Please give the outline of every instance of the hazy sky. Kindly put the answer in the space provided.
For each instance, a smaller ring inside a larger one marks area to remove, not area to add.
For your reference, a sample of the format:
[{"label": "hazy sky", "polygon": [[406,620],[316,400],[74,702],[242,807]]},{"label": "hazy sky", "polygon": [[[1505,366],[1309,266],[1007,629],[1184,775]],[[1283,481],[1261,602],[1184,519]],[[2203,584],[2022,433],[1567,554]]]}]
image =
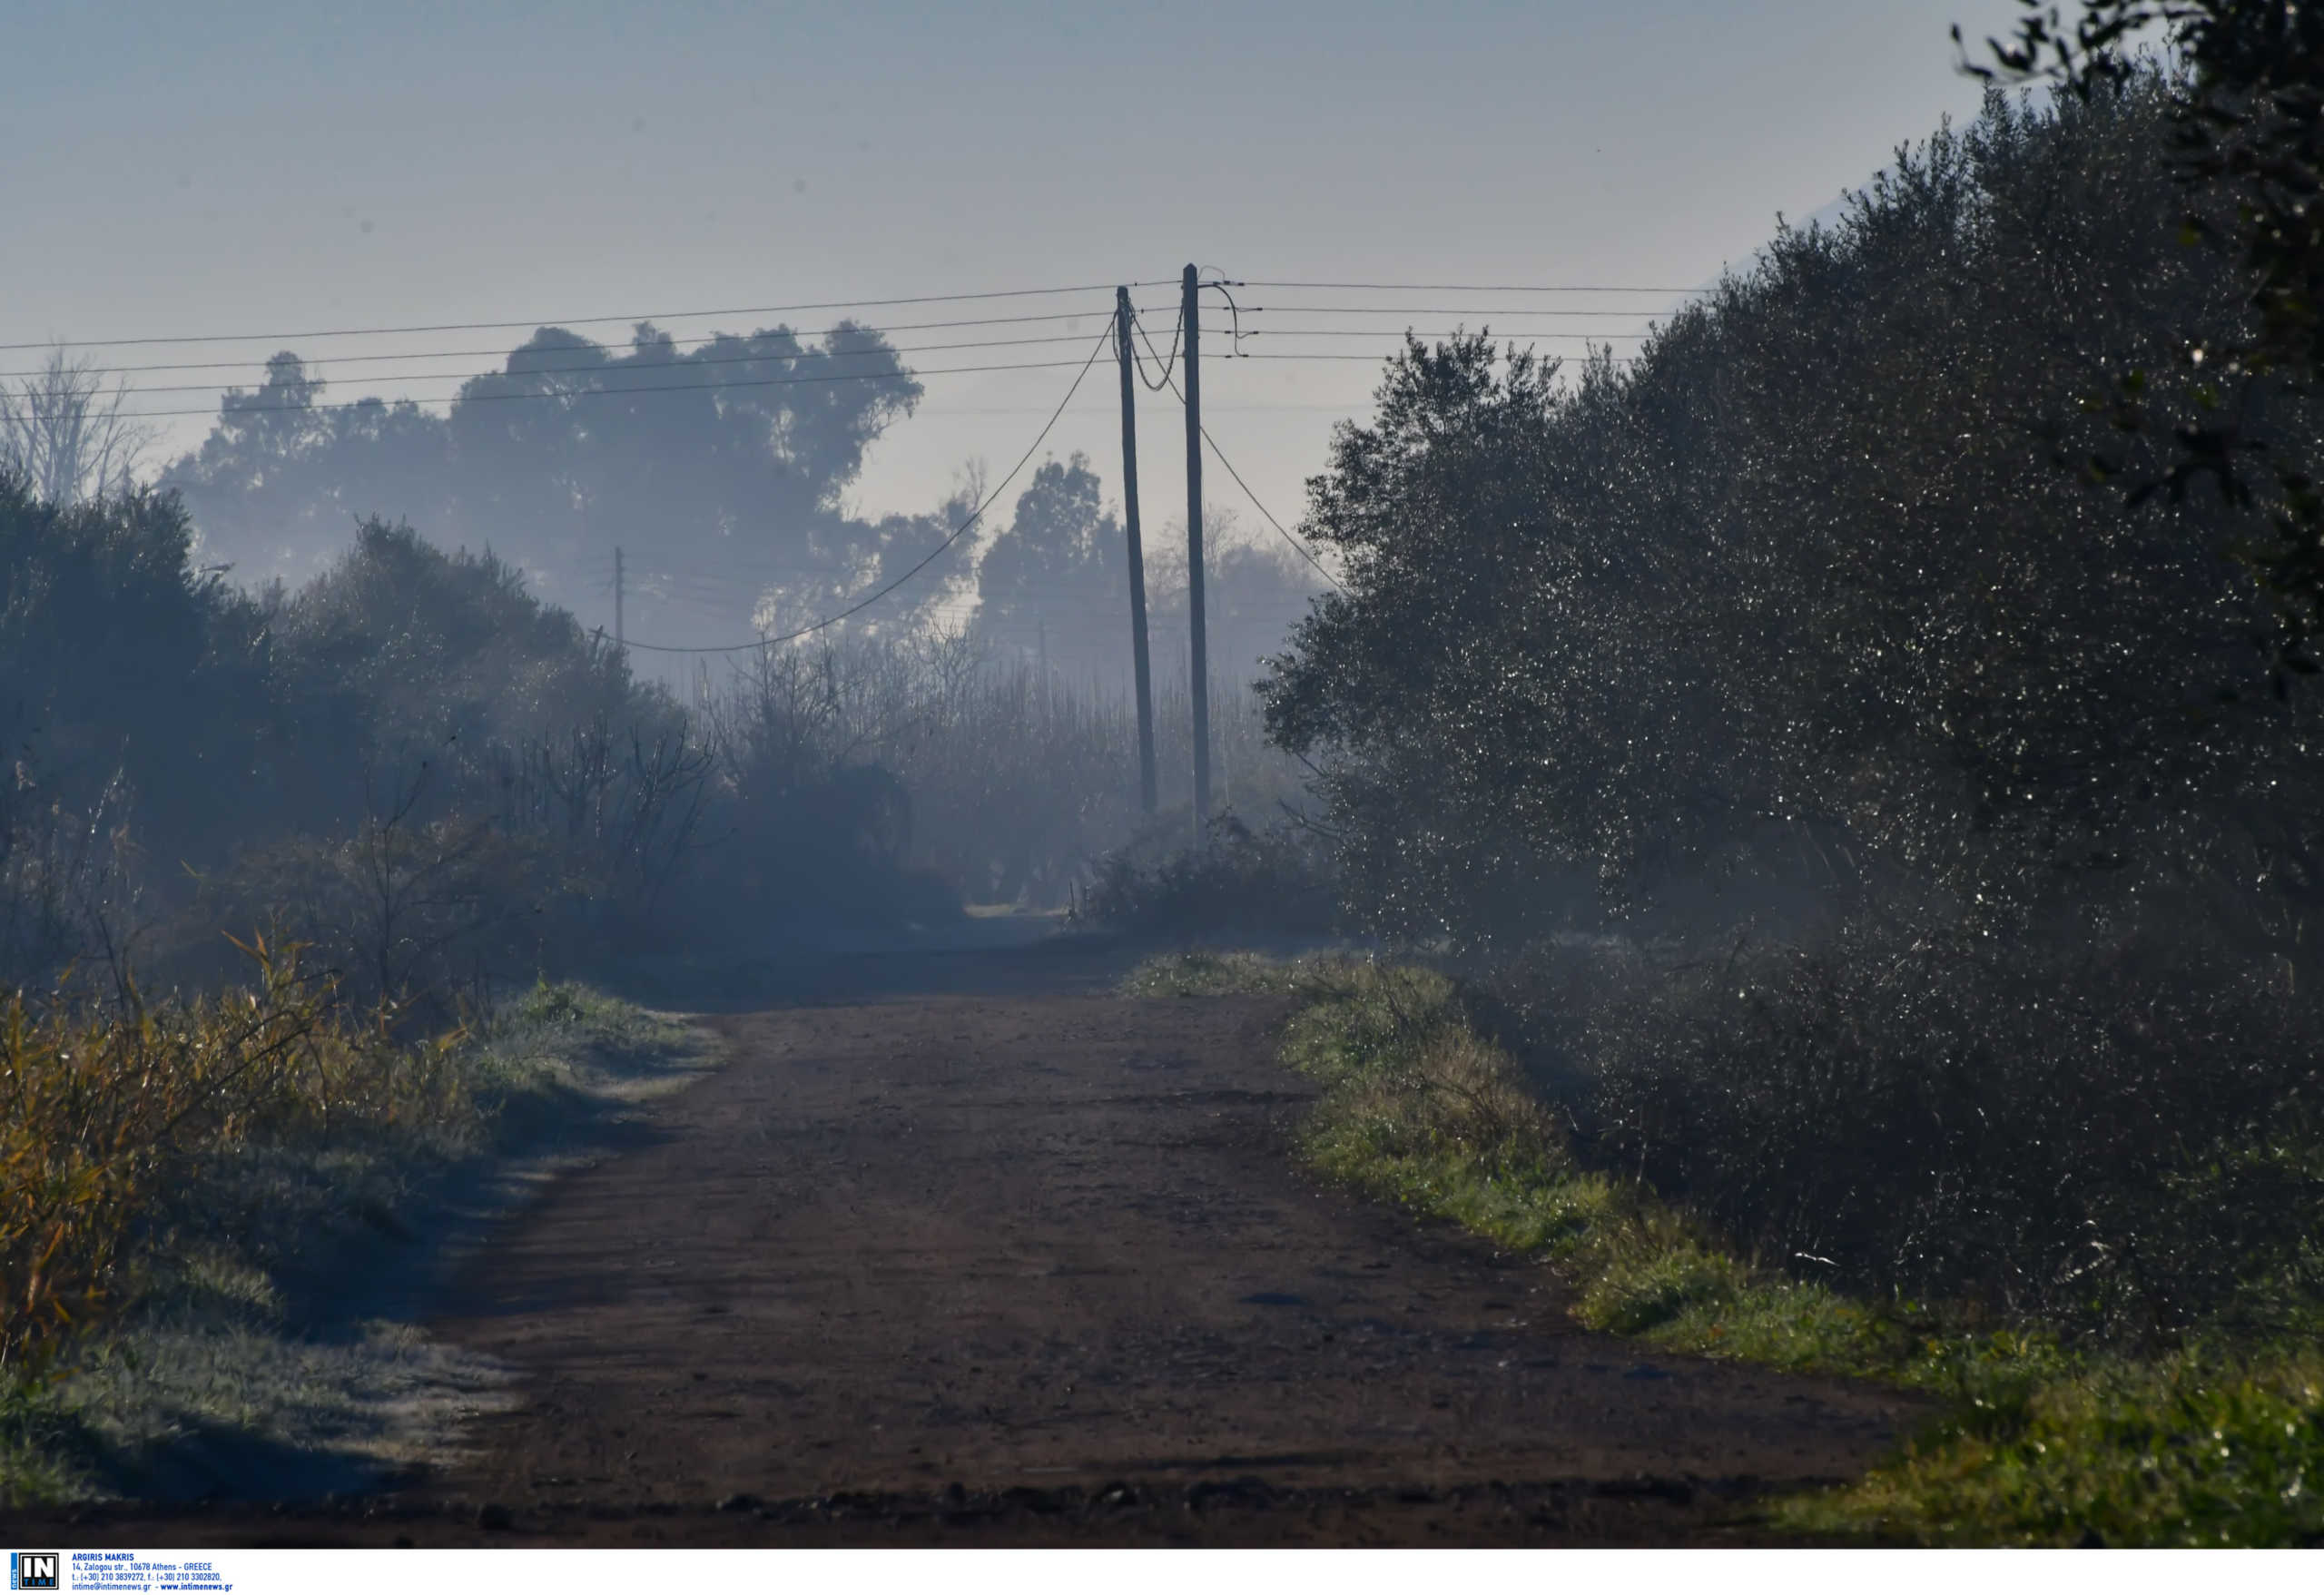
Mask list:
[{"label": "hazy sky", "polygon": [[[781,320],[812,329],[827,315],[679,317],[670,311],[1173,278],[1189,260],[1247,281],[1697,285],[1878,168],[1895,144],[1974,110],[1977,90],[1955,73],[1949,25],[1992,32],[2016,9],[2008,0],[1622,0],[1621,4],[1265,4],[1167,7],[696,5],[32,5],[8,0],[0,71],[0,343],[261,332],[254,341],[107,350],[120,361],[243,359],[241,368],[139,375],[141,386],[244,380],[280,346],[320,363],[335,397],[448,394],[449,380],[367,383],[334,357],[407,351],[370,373],[475,372],[510,345],[522,330],[361,339],[278,336],[308,329],[654,315],[682,336]],[[1668,298],[1253,290],[1252,351],[1377,354],[1389,338],[1294,339],[1295,326],[1630,331]],[[927,507],[971,457],[1006,470],[1064,390],[1070,369],[927,377],[922,410],[880,444],[858,493],[866,510]],[[1370,361],[1206,363],[1210,428],[1278,516],[1294,517],[1334,418],[1366,409]],[[899,344],[1098,331],[1110,293],[862,312],[876,324],[1088,308],[1088,321],[893,334]],[[1114,378],[1101,367],[1049,445],[1089,451],[1111,488],[1119,468]],[[1152,404],[1142,414],[1148,517],[1178,514],[1184,485],[1172,415]],[[921,368],[1071,358],[1080,344],[918,352]],[[215,390],[141,394],[150,410],[214,408]],[[1323,315],[1326,305],[1413,307],[1405,316]],[[190,416],[169,422],[180,448],[207,428]],[[1515,306],[1619,312],[1528,319]],[[620,320],[576,329],[619,340]]]}]

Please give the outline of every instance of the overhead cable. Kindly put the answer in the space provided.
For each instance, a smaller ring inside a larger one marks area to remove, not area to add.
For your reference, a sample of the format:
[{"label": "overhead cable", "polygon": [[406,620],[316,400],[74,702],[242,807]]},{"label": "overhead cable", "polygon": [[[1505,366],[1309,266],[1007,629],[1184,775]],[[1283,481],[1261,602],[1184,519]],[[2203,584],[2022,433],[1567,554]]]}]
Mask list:
[{"label": "overhead cable", "polygon": [[[1110,320],[1114,310],[1109,305],[1101,309],[1075,310],[1034,315],[978,318],[872,326],[852,322],[813,330],[781,329],[799,340],[823,338],[847,331],[864,331],[882,335],[898,332],[1076,320],[1101,316]],[[505,348],[403,350],[369,354],[323,353],[306,357],[310,363],[338,365],[412,359],[504,358],[515,352]],[[245,355],[227,359],[133,364],[91,364],[82,369],[93,374],[106,374],[242,368],[263,363]],[[726,339],[753,335],[714,332],[670,340],[673,348],[702,347]],[[46,374],[42,369],[0,371],[0,377],[37,377]],[[66,349],[90,347],[67,343],[46,346]]]},{"label": "overhead cable", "polygon": [[[488,379],[575,375],[621,378],[645,373],[685,371],[711,366],[814,359],[857,359],[891,355],[1080,342],[1084,335],[1079,333],[960,341],[926,345],[879,346],[868,349],[832,350],[803,347],[798,354],[697,355],[666,362],[634,363],[605,362],[537,366],[528,363],[519,369],[466,372],[392,372],[344,379],[352,384],[422,381],[466,383]],[[212,383],[157,384],[130,389],[137,394],[219,390],[222,384]],[[605,388],[606,392],[662,391],[667,389],[630,386]],[[895,373],[875,372],[870,376],[911,375],[908,369]],[[679,386],[738,386],[742,384],[698,384]],[[452,402],[451,397],[419,402]],[[566,397],[565,391],[543,397]]]},{"label": "overhead cable", "polygon": [[1382,281],[1340,282],[1282,280],[1238,280],[1237,286],[1351,290],[1553,293],[1644,293],[1701,294],[1713,290],[1701,287],[1682,288],[1658,286],[1582,284],[1480,284],[1390,282]]},{"label": "overhead cable", "polygon": [[[1292,361],[1355,361],[1378,362],[1386,357],[1371,353],[1346,354],[1323,353],[1250,354],[1236,353],[1214,357],[1221,359]],[[1609,357],[1612,364],[1638,364],[1642,357],[1631,356]]]},{"label": "overhead cable", "polygon": [[1336,590],[1344,591],[1338,581],[1303,542],[1285,528],[1248,486],[1204,426],[1200,431],[1205,442],[1251,502],[1282,538],[1288,543]]},{"label": "overhead cable", "polygon": [[1172,346],[1167,360],[1155,351],[1152,341],[1146,330],[1141,315],[1134,310],[1132,319],[1142,342],[1161,369],[1160,380],[1149,381],[1146,379],[1143,360],[1137,358],[1135,345],[1131,350],[1133,363],[1141,382],[1150,391],[1159,391],[1171,383],[1171,374],[1179,352],[1185,329],[1184,302],[1179,306],[1172,337]]},{"label": "overhead cable", "polygon": [[[1277,534],[1297,552],[1336,590],[1344,590],[1337,580],[1304,543],[1286,529],[1251,489],[1204,426],[1200,431],[1205,442],[1251,502]],[[1172,380],[1171,388],[1183,406],[1185,399]]]},{"label": "overhead cable", "polygon": [[[462,404],[506,401],[538,401],[621,397],[665,392],[710,393],[783,386],[844,381],[902,381],[930,376],[1070,368],[1075,362],[1068,359],[862,373],[844,373],[733,381],[651,385],[540,392],[479,394],[457,399]],[[320,413],[388,404],[388,400],[375,399],[309,404],[241,405],[232,412],[235,416],[291,412]],[[216,408],[123,411],[123,419],[220,415]],[[448,399],[409,402],[454,403]]]},{"label": "overhead cable", "polygon": [[[796,303],[576,317],[537,317],[511,320],[360,327],[301,330],[64,340],[77,347],[109,347],[270,340],[329,337],[362,337],[430,332],[497,330],[549,325],[570,326],[613,322],[658,321],[714,316],[773,314],[812,310],[869,309],[916,304],[984,300],[1112,290],[1118,284],[1105,283],[1046,288]],[[0,350],[45,348],[59,340],[50,340],[36,343],[0,344]],[[1132,288],[1171,285],[1163,279],[1127,284]]]}]

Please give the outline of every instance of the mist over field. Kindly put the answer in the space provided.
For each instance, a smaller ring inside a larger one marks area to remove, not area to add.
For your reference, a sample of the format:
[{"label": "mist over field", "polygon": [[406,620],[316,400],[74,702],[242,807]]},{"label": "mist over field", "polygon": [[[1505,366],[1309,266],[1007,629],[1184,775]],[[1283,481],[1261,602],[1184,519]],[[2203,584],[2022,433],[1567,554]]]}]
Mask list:
[{"label": "mist over field", "polygon": [[[1275,159],[1276,268],[1090,261],[1029,212],[1005,287],[927,251],[928,281],[832,299],[798,262],[769,307],[490,321],[458,306],[283,313],[285,331],[12,340],[0,411],[0,1505],[18,1513],[299,1499],[364,1543],[383,1502],[445,1542],[588,1543],[665,1512],[676,1542],[1551,1543],[2315,1544],[2324,1533],[2324,19],[2266,0],[2079,0],[1916,35],[1958,97],[1861,152],[1846,192],[1727,243],[1600,86],[1531,131],[1544,193],[1598,166],[1631,198],[1608,239],[1545,254],[1501,152],[1443,147],[1433,189],[1378,149],[1371,256],[1337,239],[1347,150],[1254,149],[1198,170],[1220,192]],[[1713,39],[1879,79],[1868,35],[1762,7]],[[1415,139],[1482,114],[1444,66],[1387,50],[1351,24],[1344,84],[1389,62],[1413,82]],[[1759,194],[1822,187],[1817,161],[1766,132]],[[1746,131],[1694,112],[1695,184]],[[724,1426],[676,1443],[669,1372]],[[1321,60],[1256,17],[1253,48]]]}]

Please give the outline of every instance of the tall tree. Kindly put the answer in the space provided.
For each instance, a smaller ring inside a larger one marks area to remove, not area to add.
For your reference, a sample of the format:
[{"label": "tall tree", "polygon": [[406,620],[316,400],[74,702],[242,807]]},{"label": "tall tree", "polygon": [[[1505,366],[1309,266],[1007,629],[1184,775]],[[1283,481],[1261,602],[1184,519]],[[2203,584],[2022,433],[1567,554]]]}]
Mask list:
[{"label": "tall tree", "polygon": [[1084,455],[1077,451],[1065,462],[1045,461],[1017,501],[1012,520],[986,550],[978,568],[978,629],[998,646],[1030,657],[1047,642],[1052,662],[1080,676],[1098,671],[1109,677],[1128,671],[1128,608],[1125,543],[1119,522],[1101,505],[1101,483]]},{"label": "tall tree", "polygon": [[[1374,424],[1344,427],[1311,493],[1308,535],[1344,552],[1348,586],[1304,627],[1268,690],[1275,734],[1323,766],[1359,900],[1384,925],[1490,941],[1578,920],[1695,919],[1714,881],[1742,881],[1720,913],[1848,899],[1943,904],[1988,925],[2039,915],[2089,915],[2098,927],[2219,909],[2245,933],[2285,936],[2324,906],[2324,701],[2274,703],[2251,639],[2266,611],[2250,573],[2225,556],[2267,530],[2255,510],[2202,494],[2125,515],[2046,458],[2109,450],[2126,476],[2167,469],[2171,440],[2122,432],[2082,399],[2113,371],[2146,367],[2158,402],[2193,403],[2192,378],[2155,362],[2181,337],[2236,337],[2250,315],[2234,263],[2178,244],[2171,221],[2185,200],[2164,156],[2165,85],[2149,76],[2107,94],[2024,106],[1995,94],[1976,123],[1905,152],[1836,230],[1780,233],[1756,264],[1672,319],[1628,369],[1595,361],[1569,385],[1476,338],[1408,350],[1387,373]],[[2317,436],[2318,406],[2289,395],[2270,420],[2286,438]]]},{"label": "tall tree", "polygon": [[441,418],[408,402],[326,405],[322,377],[290,350],[273,357],[260,389],[229,392],[210,438],[162,478],[183,495],[208,550],[241,564],[244,578],[310,574],[345,545],[358,521],[373,515],[410,521],[438,543],[491,548],[530,576],[537,591],[596,613],[615,545],[629,547],[644,585],[663,575],[693,582],[694,625],[745,635],[763,591],[812,568],[845,561],[879,537],[843,514],[839,498],[882,428],[914,406],[921,390],[876,332],[845,324],[810,347],[787,328],[712,337],[690,350],[646,323],[622,351],[562,329],[542,328],[494,372],[468,380]]}]

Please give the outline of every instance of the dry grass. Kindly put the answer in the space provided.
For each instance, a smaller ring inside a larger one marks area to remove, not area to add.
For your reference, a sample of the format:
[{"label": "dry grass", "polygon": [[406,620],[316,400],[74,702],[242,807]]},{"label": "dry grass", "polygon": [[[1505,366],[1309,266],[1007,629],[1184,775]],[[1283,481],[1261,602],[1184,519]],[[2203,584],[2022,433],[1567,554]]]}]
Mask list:
[{"label": "dry grass", "polygon": [[460,1081],[446,1063],[457,1036],[411,1047],[394,1044],[382,1023],[353,1024],[331,1007],[330,986],[301,974],[295,949],[275,950],[260,938],[249,946],[256,980],[247,990],[215,999],[148,1006],[130,987],[119,1002],[66,999],[36,1013],[21,991],[0,1005],[0,1375],[34,1371],[123,1296],[123,1259],[164,1192],[192,1181],[219,1151],[266,1136],[304,1135],[326,1140],[355,1120],[373,1124],[440,1118],[462,1110]]},{"label": "dry grass", "polygon": [[11,1003],[5,1034],[0,1207],[10,1356],[0,1367],[0,1501],[21,1504],[108,1495],[294,1494],[377,1486],[421,1457],[441,1458],[465,1415],[498,1401],[497,1372],[409,1327],[447,1266],[566,1162],[587,1154],[603,1127],[713,1064],[714,1056],[688,1025],[580,988],[543,983],[502,1001],[465,1031],[417,1043],[393,1036],[385,1019],[333,1009],[328,986],[301,975],[295,956],[254,943],[252,987],[230,998],[186,1004]]}]

